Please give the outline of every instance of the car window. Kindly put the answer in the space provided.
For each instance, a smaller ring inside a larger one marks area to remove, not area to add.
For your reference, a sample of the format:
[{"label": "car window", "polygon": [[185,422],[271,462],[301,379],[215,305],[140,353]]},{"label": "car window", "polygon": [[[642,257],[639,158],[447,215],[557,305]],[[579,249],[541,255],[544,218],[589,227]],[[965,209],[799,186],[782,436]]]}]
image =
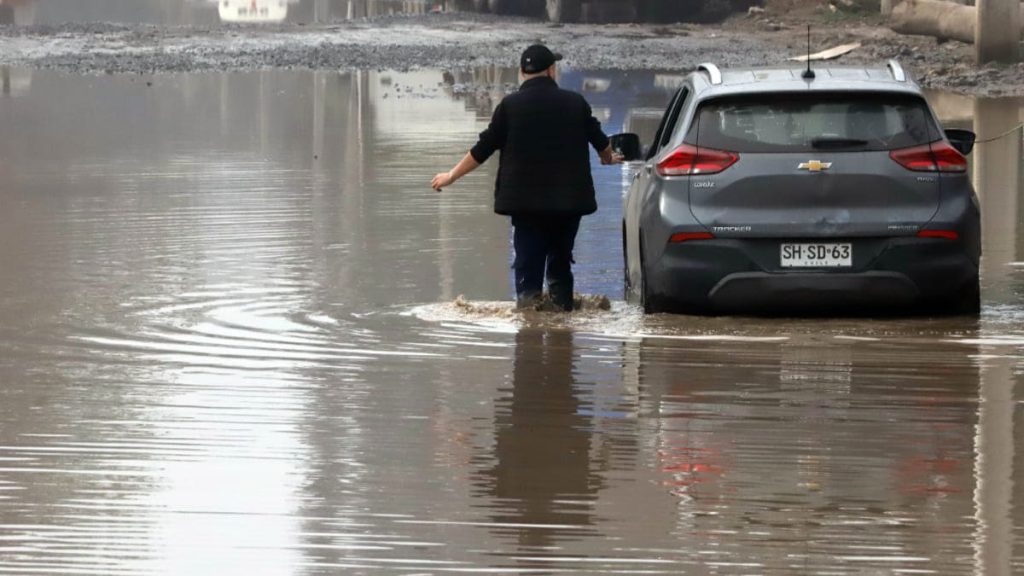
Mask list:
[{"label": "car window", "polygon": [[666,126],[659,143],[659,147],[663,147],[668,144],[673,134],[681,112],[685,104],[689,93],[688,89],[685,87],[680,90],[680,95],[671,110]]},{"label": "car window", "polygon": [[652,142],[648,150],[647,159],[653,158],[660,146],[659,145],[667,123],[672,111],[680,97],[683,93],[685,89],[680,89],[674,94],[664,112]]},{"label": "car window", "polygon": [[892,150],[927,143],[938,139],[940,133],[923,99],[912,95],[877,93],[846,93],[761,94],[722,98],[703,103],[698,110],[697,119],[686,138],[687,142],[705,147],[740,152],[803,152],[826,149],[846,151],[871,150]]},{"label": "car window", "polygon": [[647,159],[653,158],[670,139],[681,111],[689,94],[688,88],[684,86],[678,90],[668,105],[660,123],[654,139],[648,151]]}]

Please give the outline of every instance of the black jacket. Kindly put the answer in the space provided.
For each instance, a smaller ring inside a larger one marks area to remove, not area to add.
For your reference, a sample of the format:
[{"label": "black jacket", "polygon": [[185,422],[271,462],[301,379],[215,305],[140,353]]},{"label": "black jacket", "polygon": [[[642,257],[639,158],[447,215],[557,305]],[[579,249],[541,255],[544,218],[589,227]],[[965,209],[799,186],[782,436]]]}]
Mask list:
[{"label": "black jacket", "polygon": [[476,162],[484,163],[496,150],[502,150],[495,189],[495,212],[506,215],[543,214],[585,215],[595,212],[597,207],[590,165],[588,144],[599,151],[608,147],[608,139],[584,98],[579,94],[559,88],[553,79],[541,77],[525,81],[518,91],[505,97],[495,110],[489,127],[481,133],[478,143],[470,151]]}]

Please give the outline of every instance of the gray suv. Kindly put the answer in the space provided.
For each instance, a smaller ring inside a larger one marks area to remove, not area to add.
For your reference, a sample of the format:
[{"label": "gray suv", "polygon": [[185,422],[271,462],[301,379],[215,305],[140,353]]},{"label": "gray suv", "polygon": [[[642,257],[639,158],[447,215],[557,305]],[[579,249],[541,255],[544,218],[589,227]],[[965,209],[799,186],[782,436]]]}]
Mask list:
[{"label": "gray suv", "polygon": [[633,134],[615,136],[612,143],[629,157],[643,161],[623,201],[626,298],[641,303],[645,311],[709,314],[811,314],[912,313],[977,314],[979,307],[980,214],[978,200],[967,174],[966,156],[974,145],[974,134],[964,130],[942,130],[920,90],[895,60],[880,68],[758,69],[721,70],[707,63],[688,75],[666,109],[652,145],[644,151]]}]

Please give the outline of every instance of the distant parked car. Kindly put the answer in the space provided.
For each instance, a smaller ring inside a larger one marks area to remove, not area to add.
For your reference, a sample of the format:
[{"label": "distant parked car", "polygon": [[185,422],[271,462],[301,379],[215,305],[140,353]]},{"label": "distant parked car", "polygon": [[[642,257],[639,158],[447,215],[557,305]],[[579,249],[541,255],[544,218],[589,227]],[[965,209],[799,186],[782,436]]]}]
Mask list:
[{"label": "distant parked car", "polygon": [[[644,161],[625,197],[623,230],[626,293],[648,312],[670,311],[702,314],[851,313],[869,312],[975,314],[979,311],[980,208],[966,171],[975,134],[964,130],[942,130],[920,90],[895,60],[881,68],[820,68],[808,79],[802,69],[720,69],[707,63],[688,75],[665,111],[653,142],[648,149],[631,153]],[[615,146],[640,148],[638,140],[630,134],[615,137]]]}]

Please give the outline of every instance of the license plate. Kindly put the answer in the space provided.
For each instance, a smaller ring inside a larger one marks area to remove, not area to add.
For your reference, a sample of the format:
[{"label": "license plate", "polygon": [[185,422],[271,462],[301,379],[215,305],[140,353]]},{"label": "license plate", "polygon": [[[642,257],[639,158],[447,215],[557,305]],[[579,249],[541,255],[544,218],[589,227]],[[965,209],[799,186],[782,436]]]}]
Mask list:
[{"label": "license plate", "polygon": [[852,244],[848,243],[782,243],[780,249],[782,267],[852,267]]}]

